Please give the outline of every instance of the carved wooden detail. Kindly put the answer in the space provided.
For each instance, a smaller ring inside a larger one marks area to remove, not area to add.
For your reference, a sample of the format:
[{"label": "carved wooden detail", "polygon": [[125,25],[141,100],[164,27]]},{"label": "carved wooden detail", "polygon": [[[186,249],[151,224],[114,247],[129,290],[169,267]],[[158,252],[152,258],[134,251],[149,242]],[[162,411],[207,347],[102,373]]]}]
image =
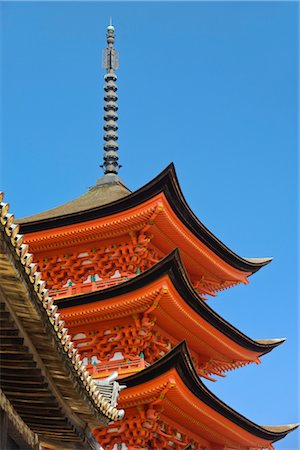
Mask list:
[{"label": "carved wooden detail", "polygon": [[122,277],[123,281],[142,272],[160,260],[161,256],[158,253],[150,244],[153,235],[142,232],[131,232],[127,240],[123,242],[90,246],[80,251],[73,250],[69,252],[65,251],[58,252],[54,255],[36,254],[36,261],[49,289],[60,289],[68,284],[80,284],[88,281],[105,280],[110,280],[115,277],[118,278]]},{"label": "carved wooden detail", "polygon": [[88,328],[83,327],[81,333],[73,337],[78,349],[82,356],[91,359],[96,359],[102,362],[108,362],[118,352],[122,353],[123,357],[130,360],[142,355],[146,362],[151,364],[164,355],[169,352],[174,345],[167,339],[154,330],[155,318],[152,318],[145,314],[140,314],[138,318],[136,317],[131,324],[120,326],[115,326],[111,329],[104,329],[102,324],[94,325],[92,330]]},{"label": "carved wooden detail", "polygon": [[[83,325],[81,328],[81,333],[74,334],[73,340],[83,358],[86,358],[87,367],[95,376],[102,373],[105,368],[109,371],[109,364],[112,365],[111,371],[116,370],[113,366],[118,365],[118,371],[124,374],[141,370],[143,367],[153,363],[158,360],[170,351],[178,343],[171,340],[156,329],[155,325],[156,321],[155,314],[143,313],[135,314],[130,323],[119,326],[100,323],[91,325]],[[206,358],[191,351],[193,361],[199,376],[207,379],[211,381],[216,381],[214,376],[219,376],[224,377],[227,371],[247,364],[251,361],[220,361],[213,358]],[[115,360],[115,355],[118,353],[122,356],[118,356],[124,359],[124,365],[120,359]],[[157,298],[153,305],[158,304]],[[136,359],[143,358],[144,362]],[[128,370],[130,365],[133,370]]]},{"label": "carved wooden detail", "polygon": [[187,445],[191,444],[194,450],[199,450],[202,448],[184,430],[180,430],[180,427],[175,427],[168,424],[166,419],[162,417],[163,409],[160,404],[166,393],[172,386],[172,380],[160,395],[159,399],[151,404],[142,405],[131,410],[122,421],[111,425],[107,429],[97,428],[92,431],[98,441],[105,450],[112,450],[116,444],[121,449],[121,443],[124,443],[128,449],[132,450],[145,449],[162,449],[183,450]]},{"label": "carved wooden detail", "polygon": [[207,300],[206,294],[213,297],[216,297],[218,292],[228,289],[238,284],[240,284],[240,282],[230,280],[211,280],[206,277],[205,278],[202,274],[198,280],[192,280],[193,285],[196,290],[203,300]]},{"label": "carved wooden detail", "polygon": [[[145,228],[138,232],[131,231],[123,242],[95,244],[86,245],[80,249],[58,250],[54,253],[48,254],[43,252],[35,254],[35,259],[53,297],[66,296],[66,286],[77,286],[76,294],[87,291],[87,289],[79,289],[87,283],[97,283],[89,286],[88,290],[98,290],[124,281],[143,272],[162,259],[163,255],[156,250],[151,243],[153,236]],[[230,287],[236,282],[211,280],[200,274],[200,279],[191,280],[201,299],[206,300],[205,295],[216,296],[216,292]],[[74,292],[67,292],[67,295],[74,295]]]}]

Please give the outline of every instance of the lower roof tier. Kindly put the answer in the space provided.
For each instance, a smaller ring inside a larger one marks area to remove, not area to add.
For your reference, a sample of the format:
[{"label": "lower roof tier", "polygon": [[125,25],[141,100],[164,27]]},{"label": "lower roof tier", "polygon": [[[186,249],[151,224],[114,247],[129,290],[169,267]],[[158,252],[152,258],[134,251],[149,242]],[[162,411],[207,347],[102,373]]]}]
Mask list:
[{"label": "lower roof tier", "polygon": [[285,437],[289,432],[295,429],[298,425],[291,425],[276,427],[267,427],[259,426],[235,411],[212,394],[199,379],[195,370],[186,343],[182,342],[168,354],[152,365],[140,372],[122,380],[127,385],[127,389],[121,393],[120,402],[127,412],[125,419],[117,425],[111,426],[109,430],[105,432],[99,429],[94,429],[94,434],[107,450],[112,449],[115,443],[125,442],[131,448],[162,448],[179,450],[190,444],[193,449],[221,450],[226,449],[252,450],[271,449],[274,442]]},{"label": "lower roof tier", "polygon": [[187,339],[199,374],[208,378],[213,374],[221,375],[228,370],[253,362],[259,363],[259,357],[267,353],[284,341],[284,339],[254,340],[248,337],[221,317],[208,306],[197,293],[190,282],[181,260],[179,252],[176,250],[165,258],[135,278],[103,290],[57,299],[57,303],[73,335],[73,339],[78,338],[82,354],[90,358],[94,356],[99,360],[107,362],[117,352],[121,352],[124,357],[138,356],[143,352],[148,363],[153,363],[183,339]]}]

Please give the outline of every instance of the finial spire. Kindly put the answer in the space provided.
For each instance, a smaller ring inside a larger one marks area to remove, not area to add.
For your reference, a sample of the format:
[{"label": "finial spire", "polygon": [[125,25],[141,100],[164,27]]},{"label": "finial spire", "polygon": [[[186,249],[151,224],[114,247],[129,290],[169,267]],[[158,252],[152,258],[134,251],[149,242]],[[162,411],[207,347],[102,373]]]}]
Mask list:
[{"label": "finial spire", "polygon": [[105,102],[104,107],[105,112],[104,117],[105,122],[104,127],[104,161],[102,167],[105,175],[110,174],[117,175],[120,167],[121,167],[118,162],[118,136],[117,132],[118,128],[117,122],[118,118],[117,109],[118,111],[118,106],[116,102],[118,98],[117,93],[117,86],[115,82],[117,79],[115,72],[119,67],[119,63],[118,52],[114,47],[115,31],[112,21],[110,17],[110,23],[107,29],[106,38],[107,36],[107,47],[103,51],[103,60],[102,64],[106,71],[104,78],[105,82],[104,89],[105,93],[104,98]]}]

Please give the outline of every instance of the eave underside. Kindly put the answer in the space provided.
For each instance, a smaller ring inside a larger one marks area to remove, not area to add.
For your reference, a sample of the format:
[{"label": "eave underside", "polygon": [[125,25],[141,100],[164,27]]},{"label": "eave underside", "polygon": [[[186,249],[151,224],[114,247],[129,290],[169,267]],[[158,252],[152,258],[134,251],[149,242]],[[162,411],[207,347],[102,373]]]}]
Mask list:
[{"label": "eave underside", "polygon": [[1,432],[0,437],[0,448],[4,450],[13,446],[21,450],[43,450],[38,437],[25,423],[17,413],[1,389],[0,390],[0,428]]},{"label": "eave underside", "polygon": [[1,281],[0,297],[1,319],[1,339],[0,346],[1,368],[1,387],[4,393],[24,422],[46,442],[55,444],[59,448],[59,441],[64,442],[62,448],[82,448],[99,449],[98,445],[88,430],[87,425],[106,424],[107,420],[90,405],[88,399],[84,399],[84,389],[76,378],[71,365],[63,351],[59,347],[57,340],[51,329],[43,319],[41,313],[32,305],[30,289],[22,278],[22,270],[17,270],[18,264],[7,248],[5,237],[1,235],[0,269]]}]

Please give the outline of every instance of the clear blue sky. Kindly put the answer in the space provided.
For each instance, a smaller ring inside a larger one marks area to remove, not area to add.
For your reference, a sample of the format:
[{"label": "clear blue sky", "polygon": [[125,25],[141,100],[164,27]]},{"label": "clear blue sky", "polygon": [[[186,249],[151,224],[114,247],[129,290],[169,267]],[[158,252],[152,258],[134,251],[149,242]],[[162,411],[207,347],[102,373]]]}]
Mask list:
[{"label": "clear blue sky", "polygon": [[[259,424],[271,425],[297,422],[298,332],[298,312],[297,159],[298,81],[297,76],[298,4],[286,2],[185,2],[140,2],[124,3],[78,2],[26,3],[2,2],[2,156],[3,162],[2,183],[13,212],[20,217],[53,207],[81,194],[101,176],[103,103],[103,73],[101,69],[101,50],[105,45],[105,28],[111,15],[116,28],[116,46],[120,53],[120,69],[118,73],[121,177],[132,191],[149,181],[171,162],[175,163],[182,189],[193,211],[215,235],[241,256],[274,256],[274,262],[249,279],[251,285],[234,288],[210,301],[210,305],[228,320],[252,338],[288,337],[286,343],[264,357],[260,366],[251,366],[238,370],[215,383],[207,383],[213,392],[238,411]],[[276,445],[276,449],[299,450],[299,432],[295,432]]]}]

